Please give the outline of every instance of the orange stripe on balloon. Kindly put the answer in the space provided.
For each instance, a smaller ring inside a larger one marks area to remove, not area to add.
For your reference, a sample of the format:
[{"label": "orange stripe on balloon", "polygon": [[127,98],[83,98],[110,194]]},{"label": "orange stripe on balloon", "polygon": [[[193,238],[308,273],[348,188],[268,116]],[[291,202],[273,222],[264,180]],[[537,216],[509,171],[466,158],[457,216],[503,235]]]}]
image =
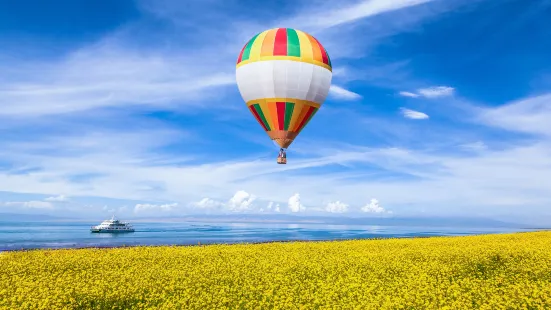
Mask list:
[{"label": "orange stripe on balloon", "polygon": [[272,128],[275,130],[275,129],[279,128],[279,122],[278,118],[276,102],[269,102],[268,105],[270,112],[272,122],[273,126]]},{"label": "orange stripe on balloon", "polygon": [[319,44],[317,44],[316,40],[312,36],[308,35],[309,40],[311,44],[313,53],[313,59],[320,62],[323,62],[323,59],[321,51]]},{"label": "orange stripe on balloon", "polygon": [[313,38],[318,46],[320,50],[322,57],[323,63],[328,64],[328,57],[325,50],[319,41],[315,38]]},{"label": "orange stripe on balloon", "polygon": [[264,39],[264,40],[261,51],[261,57],[266,56],[273,56],[273,53],[275,40],[277,29],[270,29],[272,30],[268,30]]},{"label": "orange stripe on balloon", "polygon": [[269,105],[265,100],[261,100],[260,102],[260,106],[263,113],[270,129],[275,129],[274,124],[272,120],[272,116],[270,112]]}]

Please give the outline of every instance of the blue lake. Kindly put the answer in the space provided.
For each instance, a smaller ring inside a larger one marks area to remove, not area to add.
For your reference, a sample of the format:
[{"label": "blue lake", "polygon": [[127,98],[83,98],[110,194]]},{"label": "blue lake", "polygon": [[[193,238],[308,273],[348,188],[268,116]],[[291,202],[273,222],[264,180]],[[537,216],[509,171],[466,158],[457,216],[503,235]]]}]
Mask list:
[{"label": "blue lake", "polygon": [[350,239],[418,237],[435,236],[453,236],[531,231],[529,229],[515,228],[417,227],[344,225],[312,224],[235,223],[225,223],[221,224],[188,222],[176,223],[134,223],[135,232],[121,234],[93,233],[89,231],[90,227],[99,223],[67,222],[56,222],[52,223],[38,222],[0,222],[0,251],[24,249],[47,248],[104,247],[142,245],[187,245],[191,244],[228,243],[306,240],[327,240]]}]

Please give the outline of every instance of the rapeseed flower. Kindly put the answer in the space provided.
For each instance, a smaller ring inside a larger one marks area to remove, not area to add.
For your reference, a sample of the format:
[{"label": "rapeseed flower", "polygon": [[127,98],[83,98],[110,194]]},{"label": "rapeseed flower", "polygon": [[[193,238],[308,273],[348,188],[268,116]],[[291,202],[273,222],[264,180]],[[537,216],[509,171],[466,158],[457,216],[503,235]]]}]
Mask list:
[{"label": "rapeseed flower", "polygon": [[227,309],[521,309],[551,309],[551,232],[527,233],[458,237],[310,242],[195,246],[133,247],[106,249],[37,250],[1,253],[0,258],[0,309]]}]

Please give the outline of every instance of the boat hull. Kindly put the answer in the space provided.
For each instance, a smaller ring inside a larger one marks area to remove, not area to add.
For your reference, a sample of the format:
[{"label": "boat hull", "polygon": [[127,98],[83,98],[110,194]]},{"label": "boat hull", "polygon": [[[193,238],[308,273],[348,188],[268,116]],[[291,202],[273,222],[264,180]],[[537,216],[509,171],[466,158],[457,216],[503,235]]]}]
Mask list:
[{"label": "boat hull", "polygon": [[94,233],[130,233],[135,231],[133,230],[121,230],[103,229],[91,229],[91,232]]}]

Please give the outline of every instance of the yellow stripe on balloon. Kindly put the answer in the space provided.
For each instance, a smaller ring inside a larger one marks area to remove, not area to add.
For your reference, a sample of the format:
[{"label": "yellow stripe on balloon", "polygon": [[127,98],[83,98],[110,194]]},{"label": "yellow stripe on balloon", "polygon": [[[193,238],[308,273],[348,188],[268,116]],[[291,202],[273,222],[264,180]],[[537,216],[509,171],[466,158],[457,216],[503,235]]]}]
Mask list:
[{"label": "yellow stripe on balloon", "polygon": [[251,100],[246,103],[247,106],[249,106],[256,103],[265,102],[287,102],[304,105],[312,106],[316,108],[320,108],[320,104],[312,101],[290,98],[262,98],[264,99],[259,99]]},{"label": "yellow stripe on balloon", "polygon": [[298,123],[298,119],[302,111],[307,109],[308,107],[307,105],[296,103],[294,106],[293,114],[288,129],[289,131],[293,131],[293,128],[297,127],[299,122]]},{"label": "yellow stripe on balloon", "polygon": [[253,44],[250,51],[250,55],[248,60],[251,62],[259,61],[260,60],[261,50],[267,32],[265,31],[258,35]]},{"label": "yellow stripe on balloon", "polygon": [[[301,59],[300,57],[292,56],[262,56],[261,59],[253,60],[248,59],[243,61],[236,65],[236,69],[244,65],[254,62],[260,61],[279,60],[288,60],[306,63],[308,63],[320,66],[332,72],[332,67],[320,61],[312,59]],[[253,57],[252,53],[250,57]]]},{"label": "yellow stripe on balloon", "polygon": [[310,107],[303,105],[299,115],[296,122],[292,128],[290,125],[290,130],[295,132],[299,129],[298,128],[305,117]]},{"label": "yellow stripe on balloon", "polygon": [[296,32],[299,38],[301,55],[301,60],[304,61],[313,61],[313,55],[312,46],[310,41],[306,33],[302,32],[303,31],[296,30]]}]

